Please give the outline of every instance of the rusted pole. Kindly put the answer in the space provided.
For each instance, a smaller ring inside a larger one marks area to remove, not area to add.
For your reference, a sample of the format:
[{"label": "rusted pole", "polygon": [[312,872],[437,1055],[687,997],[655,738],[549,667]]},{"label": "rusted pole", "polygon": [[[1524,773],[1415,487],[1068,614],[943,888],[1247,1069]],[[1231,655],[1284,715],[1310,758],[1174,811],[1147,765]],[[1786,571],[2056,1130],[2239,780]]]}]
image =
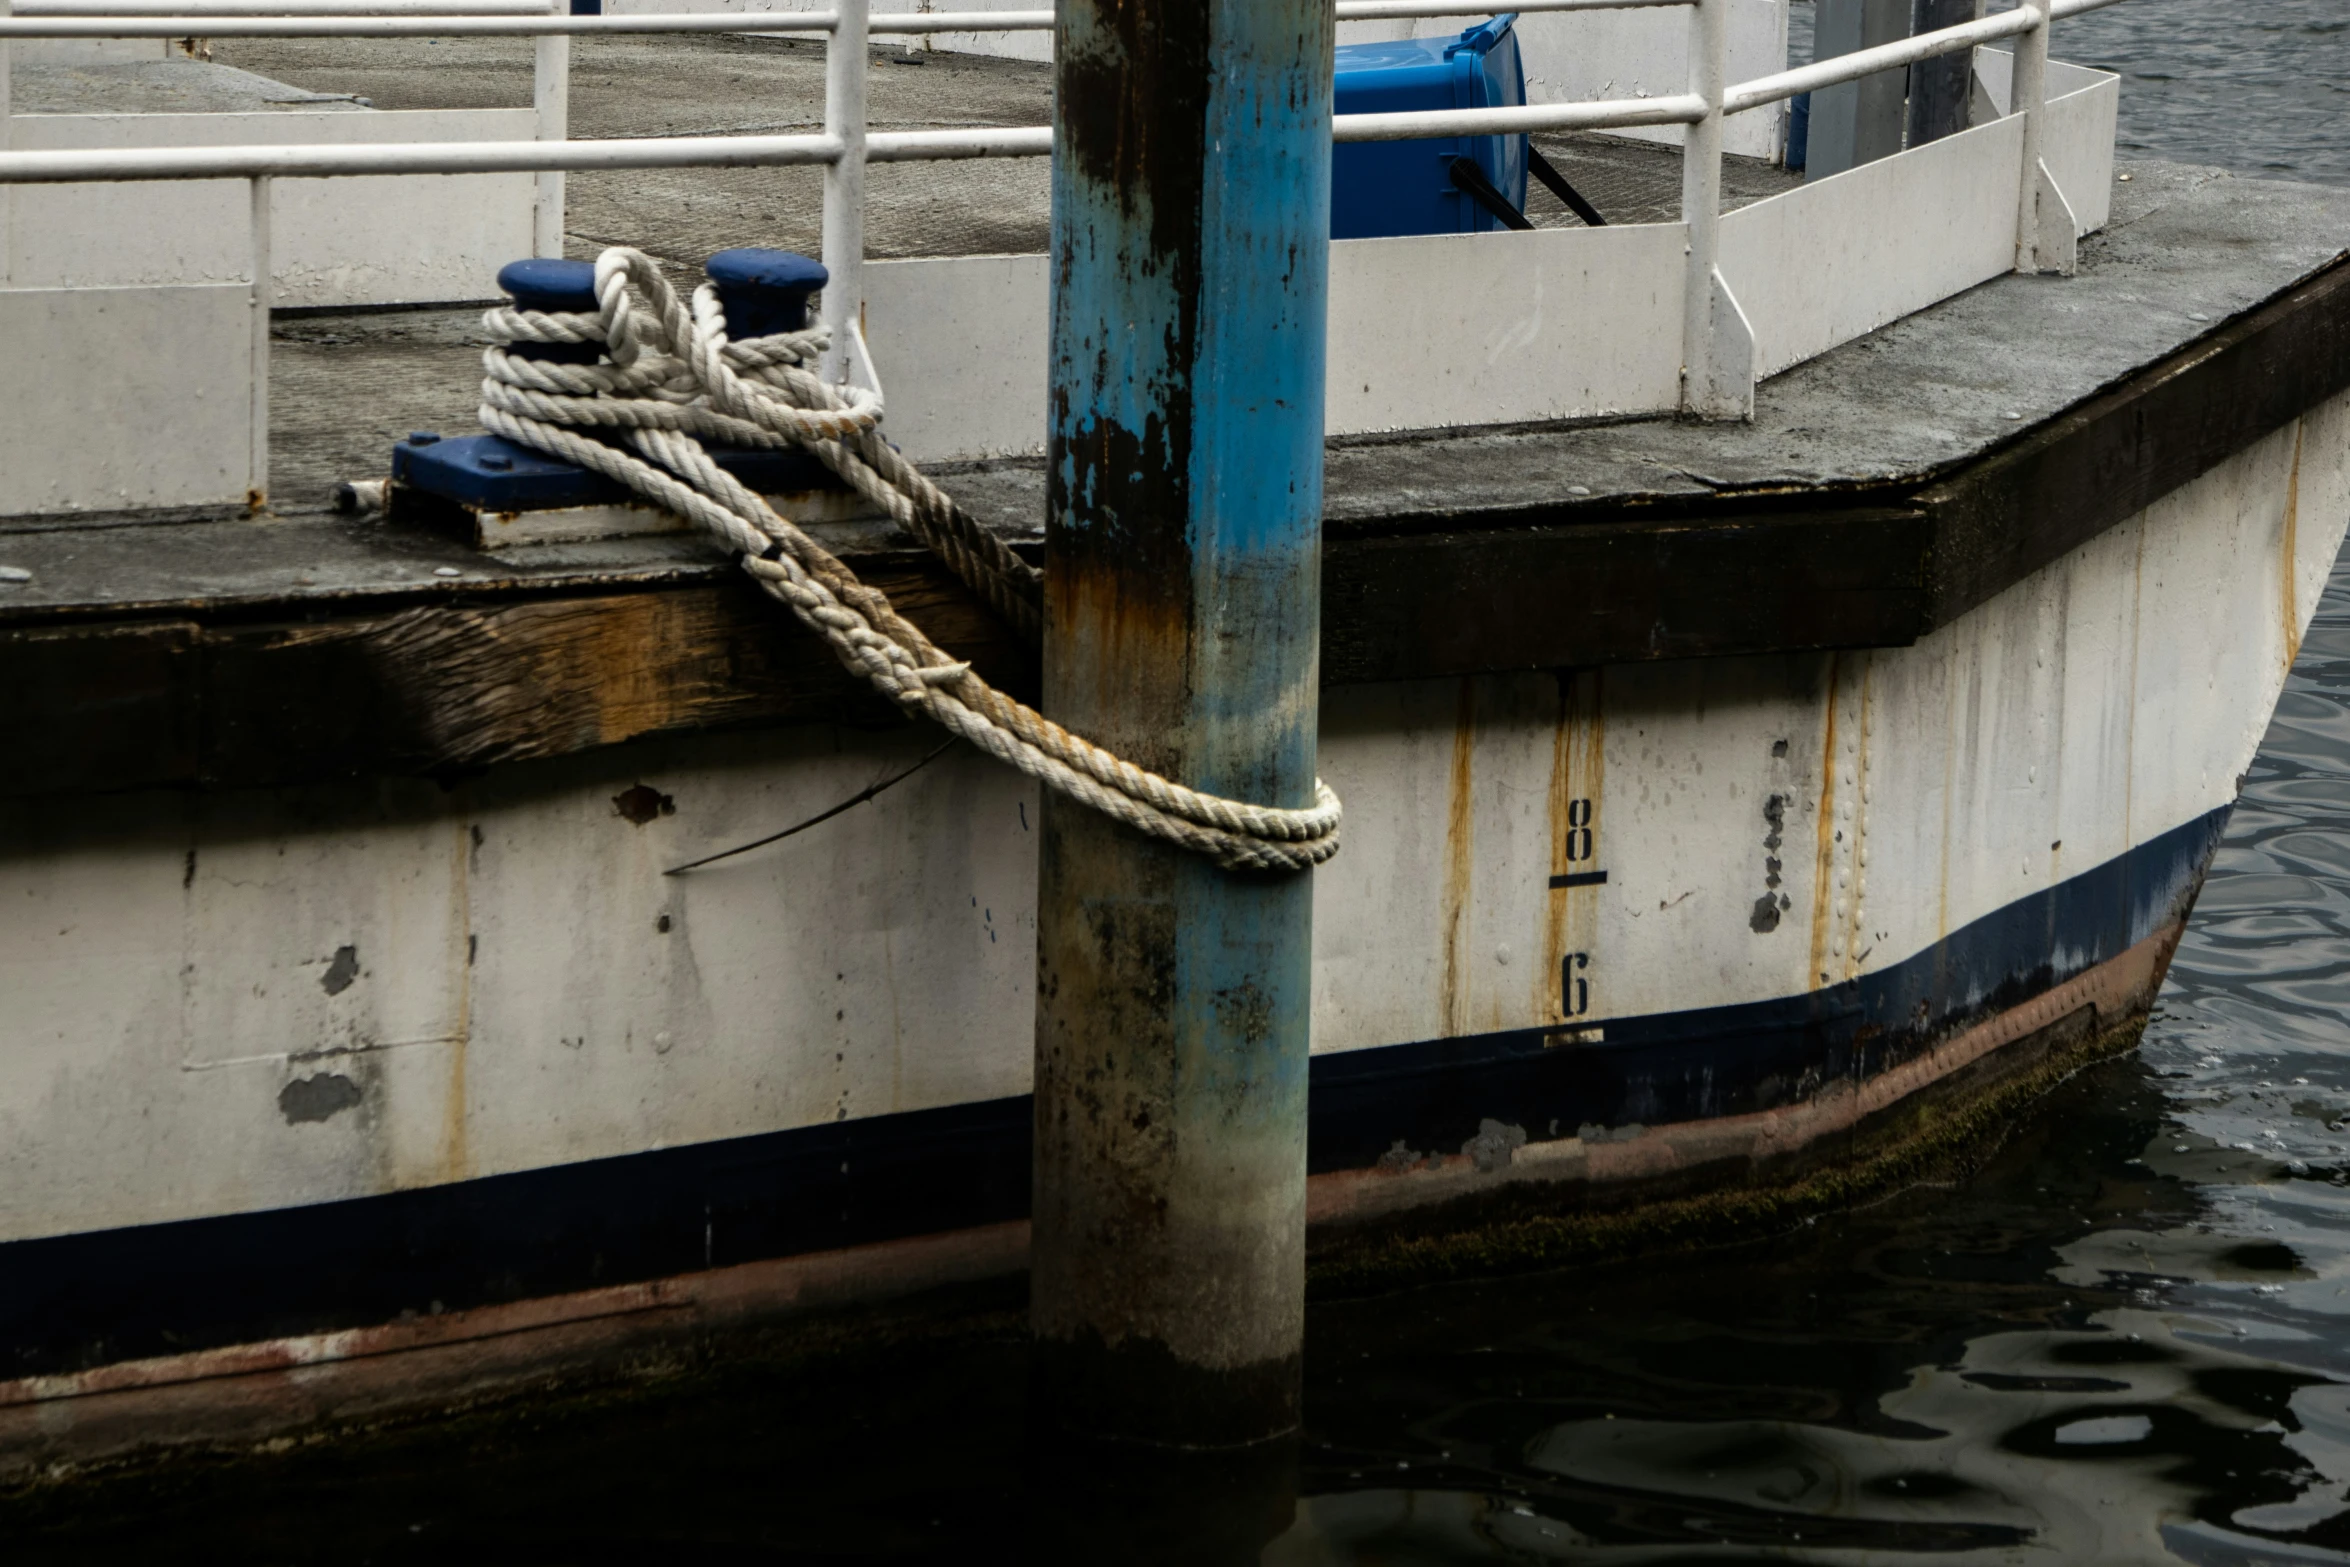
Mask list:
[{"label": "rusted pole", "polygon": [[[1316,743],[1325,316],[1334,20],[1327,0],[1062,0],[1057,23],[1045,696],[1047,713],[1141,764],[1218,794],[1293,808],[1310,804]],[[1226,872],[1050,795],[1041,813],[1033,1308],[1041,1413],[1062,1430],[1190,1446],[1256,1441],[1296,1424],[1301,1330],[1311,877]]]}]

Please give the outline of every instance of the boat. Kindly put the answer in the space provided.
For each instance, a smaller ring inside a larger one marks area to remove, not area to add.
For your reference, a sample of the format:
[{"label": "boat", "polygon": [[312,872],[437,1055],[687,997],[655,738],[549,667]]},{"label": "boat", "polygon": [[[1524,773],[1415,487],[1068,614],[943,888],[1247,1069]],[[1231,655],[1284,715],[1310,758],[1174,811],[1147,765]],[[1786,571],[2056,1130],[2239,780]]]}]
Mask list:
[{"label": "boat", "polygon": [[[16,221],[0,313],[18,370],[0,428],[0,1473],[20,1478],[635,1374],[713,1336],[847,1313],[953,1314],[1028,1263],[1037,1006],[1038,785],[881,702],[673,514],[460,428],[390,432],[371,411],[405,316],[503,261],[561,252],[562,174],[516,118],[563,139],[542,44],[540,102],[501,121],[375,129],[406,111],[308,106],[272,151],[249,108],[224,130],[15,115],[0,168]],[[1656,43],[1580,0],[1357,40],[1382,70],[1524,43],[1511,94],[1465,107],[1577,140],[1530,145],[1603,216],[1609,188],[1662,172],[1704,206],[1670,220],[1597,224],[1544,197],[1523,129],[1433,148],[1423,216],[1331,246],[1318,771],[1345,805],[1345,849],[1314,871],[1307,1245],[1334,1289],[1753,1234],[1898,1186],[1980,1139],[2143,1022],[2350,519],[2350,199],[2331,191],[2113,158],[2118,82],[2049,62],[2042,87],[1994,45],[2051,27],[2038,12],[1993,17],[1852,58],[1890,72],[1917,59],[1972,59],[1961,122],[1893,154],[1796,181],[1784,106],[1802,91],[1814,135],[1853,61],[1788,69],[1783,10],[1686,96],[1591,100]],[[1044,539],[1050,274],[1042,251],[875,259],[830,223],[796,275],[892,443],[1023,559]],[[1036,648],[903,529],[804,471],[763,480],[848,565],[997,688],[1033,697]],[[219,37],[546,27],[535,7],[212,20]],[[183,201],[178,257],[95,244],[146,202]],[[904,154],[1035,156],[1034,132],[899,133]],[[19,7],[0,38],[144,25]],[[572,194],[651,143],[579,141]],[[316,375],[271,399],[300,332],[336,338]],[[845,191],[839,149],[769,137],[770,164],[823,163]],[[1694,125],[1734,150],[1708,189]],[[915,40],[974,20],[896,12]],[[478,349],[439,345],[467,399]]]}]

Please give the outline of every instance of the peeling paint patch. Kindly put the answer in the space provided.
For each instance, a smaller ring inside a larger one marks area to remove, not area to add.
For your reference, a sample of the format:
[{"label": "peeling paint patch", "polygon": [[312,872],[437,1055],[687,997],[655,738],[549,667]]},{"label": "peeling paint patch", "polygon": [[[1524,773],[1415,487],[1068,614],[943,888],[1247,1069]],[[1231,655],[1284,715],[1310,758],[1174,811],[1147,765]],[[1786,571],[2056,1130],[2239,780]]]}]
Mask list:
[{"label": "peeling paint patch", "polygon": [[617,815],[635,825],[642,826],[660,816],[676,814],[673,796],[662,793],[645,784],[639,783],[612,798]]},{"label": "peeling paint patch", "polygon": [[360,972],[355,945],[346,944],[337,948],[320,979],[321,986],[329,996],[339,995],[354,983]]},{"label": "peeling paint patch", "polygon": [[[1763,814],[1769,829],[1763,841],[1766,850],[1765,867],[1766,892],[1757,900],[1750,918],[1750,927],[1756,934],[1768,934],[1778,927],[1782,912],[1790,906],[1790,901],[1780,890],[1784,866],[1779,853],[1784,841],[1785,808],[1789,797],[1783,794],[1774,793],[1766,798]],[[1779,754],[1786,744],[1782,740],[1773,754]]]},{"label": "peeling paint patch", "polygon": [[327,1073],[288,1081],[278,1094],[278,1107],[288,1124],[324,1122],[339,1113],[358,1105],[362,1096],[358,1085],[350,1078],[341,1074]]}]

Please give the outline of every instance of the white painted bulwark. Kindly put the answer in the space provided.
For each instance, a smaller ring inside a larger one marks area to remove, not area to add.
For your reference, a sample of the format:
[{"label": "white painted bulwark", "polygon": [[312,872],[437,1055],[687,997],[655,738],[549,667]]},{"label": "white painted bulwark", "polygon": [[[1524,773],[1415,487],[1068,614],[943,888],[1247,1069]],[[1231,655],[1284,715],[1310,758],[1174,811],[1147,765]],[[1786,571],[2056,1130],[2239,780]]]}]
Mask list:
[{"label": "white painted bulwark", "polygon": [[1050,320],[1048,258],[1042,254],[871,262],[864,267],[866,340],[879,377],[888,390],[886,434],[916,461],[952,456],[987,456],[1042,451],[1045,435],[1045,393]]},{"label": "white painted bulwark", "polygon": [[[1335,242],[1331,249],[1327,427],[1338,434],[1652,411],[1677,403],[1683,232],[1677,224]],[[880,262],[866,267],[866,327],[876,366],[889,392],[887,430],[916,461],[1041,451],[1049,316],[1047,257],[1029,255]]]},{"label": "white painted bulwark", "polygon": [[1725,215],[1720,269],[1748,316],[1757,337],[1756,372],[1765,378],[2012,269],[2022,126],[2012,117],[1866,164]]},{"label": "white painted bulwark", "polygon": [[2076,232],[2082,236],[2102,229],[2109,219],[2113,186],[2114,150],[2120,91],[2118,75],[2051,60],[2046,71],[2047,108],[2041,155],[2074,215]]},{"label": "white painted bulwark", "polygon": [[126,64],[171,58],[171,41],[155,39],[17,39],[11,41],[10,52],[14,61],[31,64],[80,66]]},{"label": "white painted bulwark", "polygon": [[[529,173],[274,181],[273,188],[274,269],[280,306],[314,306],[482,299],[496,296],[495,271],[504,262],[532,253],[532,177]],[[250,277],[247,197],[242,180],[24,186],[14,190],[5,282],[12,288],[220,282]],[[295,110],[243,113],[22,115],[13,118],[14,147],[23,150],[320,143],[528,140],[535,122],[529,109],[393,111]]]},{"label": "white painted bulwark", "polygon": [[[0,1240],[308,1203],[1023,1092],[1033,1041],[1035,796],[1020,777],[958,751],[813,831],[678,878],[662,871],[815,814],[924,754],[930,733],[808,727],[607,749],[456,782],[400,781],[288,791],[53,799],[0,827]],[[1337,689],[1323,697],[1320,771],[1347,801],[1349,846],[1315,877],[1314,1044],[1323,1053],[1509,1029],[1572,1027],[1603,1043],[1610,1019],[1787,997],[1894,964],[1952,931],[2225,805],[2251,757],[2350,519],[2350,396],[2310,414],[1909,648],[1711,659]],[[1553,890],[1555,872],[1604,869],[1605,883]]]},{"label": "white painted bulwark", "polygon": [[24,389],[0,424],[0,514],[231,503],[243,499],[249,484],[250,403],[248,290],[242,283],[159,288],[0,289],[0,334],[12,383]]},{"label": "white painted bulwark", "polygon": [[1327,425],[1333,434],[1592,416],[1669,408],[1677,404],[1685,235],[1680,224],[1341,241],[1330,247]]},{"label": "white painted bulwark", "polygon": [[[1677,223],[1340,241],[1331,250],[1327,417],[1330,434],[1672,411],[1679,406],[1680,302],[1687,246]],[[1754,335],[1754,375],[1767,378],[2013,269],[2022,125],[2002,118],[1724,215],[1720,271]],[[1045,256],[886,261],[866,267],[866,329],[889,396],[890,436],[918,461],[1037,452],[1043,448],[1048,307]],[[2116,76],[2052,63],[2044,156],[2083,234],[2103,226],[2110,206]]]}]

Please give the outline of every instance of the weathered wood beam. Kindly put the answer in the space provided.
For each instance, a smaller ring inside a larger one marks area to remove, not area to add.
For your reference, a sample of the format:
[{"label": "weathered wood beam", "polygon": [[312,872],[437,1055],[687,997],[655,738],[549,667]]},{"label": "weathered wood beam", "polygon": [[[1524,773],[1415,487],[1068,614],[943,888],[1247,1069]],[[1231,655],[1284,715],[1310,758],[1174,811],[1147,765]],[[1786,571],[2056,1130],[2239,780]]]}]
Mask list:
[{"label": "weathered wood beam", "polygon": [[[449,774],[668,733],[748,724],[818,721],[884,724],[901,721],[813,637],[746,584],[415,609],[306,623],[203,625],[181,620],[0,633],[0,730],[18,741],[0,752],[0,796],[163,786],[228,787],[304,783],[378,774]],[[1035,661],[959,586],[924,567],[866,574],[942,643],[1005,688],[1034,697]]]}]

